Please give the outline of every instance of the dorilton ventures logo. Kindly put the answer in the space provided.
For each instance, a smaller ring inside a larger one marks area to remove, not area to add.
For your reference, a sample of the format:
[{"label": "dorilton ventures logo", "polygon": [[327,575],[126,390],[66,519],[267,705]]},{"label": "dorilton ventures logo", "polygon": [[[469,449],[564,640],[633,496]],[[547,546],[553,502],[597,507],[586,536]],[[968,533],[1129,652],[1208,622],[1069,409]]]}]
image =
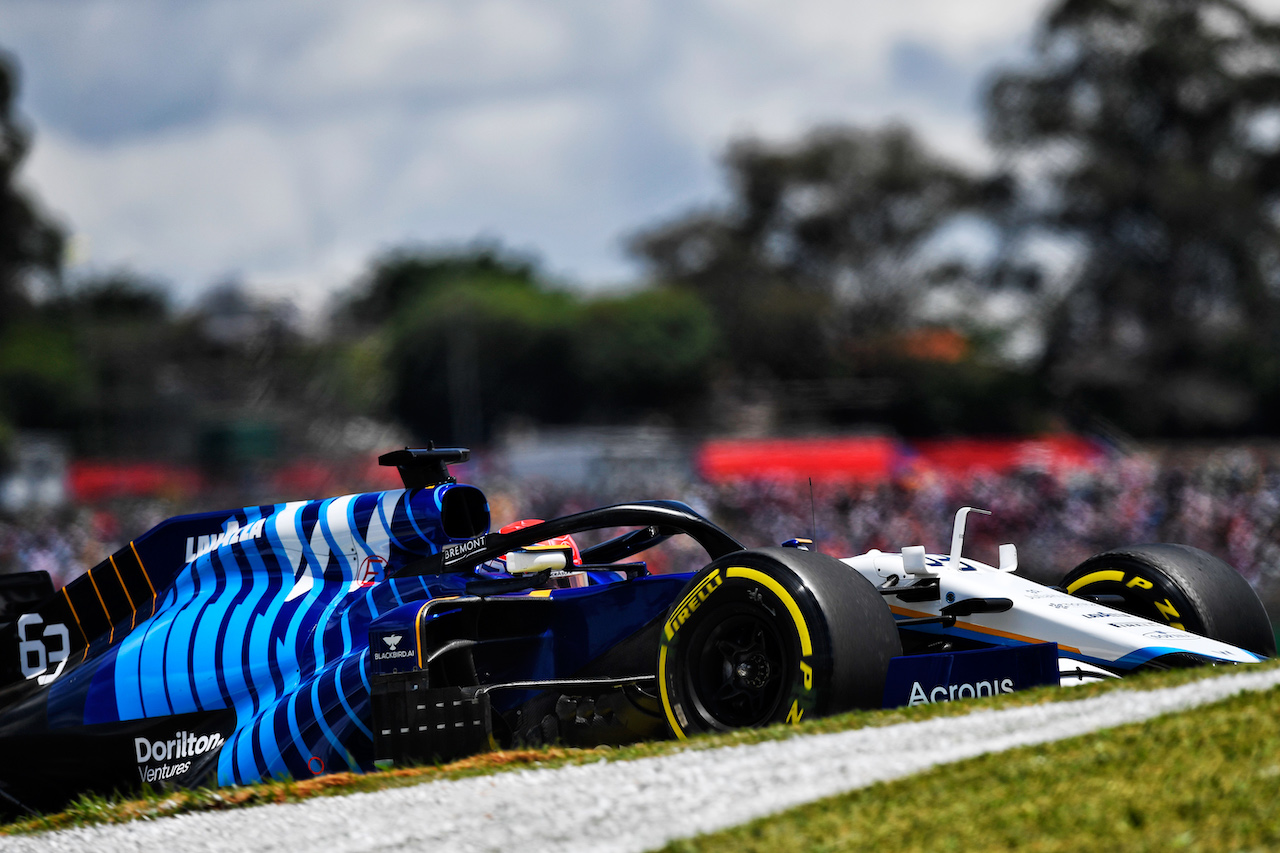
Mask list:
[{"label": "dorilton ventures logo", "polygon": [[191,768],[191,759],[218,750],[225,742],[225,738],[217,732],[206,735],[199,735],[181,730],[171,739],[153,741],[143,737],[134,738],[135,754],[141,779],[145,782],[163,781],[186,773]]}]

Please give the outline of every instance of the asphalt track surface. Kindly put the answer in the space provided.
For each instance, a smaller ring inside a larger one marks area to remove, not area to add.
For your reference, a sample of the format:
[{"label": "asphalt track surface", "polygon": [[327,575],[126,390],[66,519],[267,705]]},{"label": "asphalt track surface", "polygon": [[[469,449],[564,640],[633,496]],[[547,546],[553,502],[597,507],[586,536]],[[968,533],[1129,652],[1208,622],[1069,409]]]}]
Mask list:
[{"label": "asphalt track surface", "polygon": [[229,812],[197,814],[0,840],[0,851],[257,851],[477,851],[626,851],[634,853],[659,847],[671,840],[724,828],[810,801],[981,754],[1057,740],[1215,702],[1244,691],[1266,690],[1280,685],[1280,670],[1236,673],[1154,691],[1119,690],[1093,698],[822,735],[803,736],[749,746],[690,751],[656,758],[514,772]]}]

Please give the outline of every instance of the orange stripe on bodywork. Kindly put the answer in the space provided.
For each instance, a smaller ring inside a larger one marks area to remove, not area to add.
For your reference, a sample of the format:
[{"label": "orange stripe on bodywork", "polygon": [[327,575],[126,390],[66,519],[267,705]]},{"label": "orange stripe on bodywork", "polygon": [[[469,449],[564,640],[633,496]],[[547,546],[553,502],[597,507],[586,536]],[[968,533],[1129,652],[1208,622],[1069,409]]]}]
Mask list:
[{"label": "orange stripe on bodywork", "polygon": [[414,623],[415,637],[417,666],[419,670],[423,669],[423,665],[422,644],[421,640],[422,634],[422,618],[428,606],[430,599],[428,602],[424,602],[415,617]]},{"label": "orange stripe on bodywork", "polygon": [[81,634],[84,641],[85,647],[87,650],[88,643],[88,639],[81,624],[80,619],[68,594],[66,585],[62,591],[70,609],[76,621],[77,627]]},{"label": "orange stripe on bodywork", "polygon": [[156,591],[151,581],[143,563],[140,558],[135,545],[133,541],[130,541],[130,547],[134,554],[140,568],[148,585],[152,592],[153,598],[157,595]]},{"label": "orange stripe on bodywork", "polygon": [[[955,627],[993,636],[997,636],[1026,643],[1043,643],[1051,641],[999,630],[997,629],[968,622],[956,621]],[[890,610],[896,615],[910,618],[933,617],[939,615],[891,605]],[[1080,654],[1080,649],[1059,643],[1060,649]]]},{"label": "orange stripe on bodywork", "polygon": [[94,589],[109,625],[109,644],[113,643],[114,639],[114,624],[113,619],[106,606],[103,598],[94,578],[91,570],[85,573]]},{"label": "orange stripe on bodywork", "polygon": [[114,556],[109,556],[108,559],[119,580],[131,610],[130,619],[130,631],[135,627],[136,617],[136,607],[123,580],[122,576],[114,560]]},{"label": "orange stripe on bodywork", "polygon": [[414,619],[415,641],[417,648],[417,663],[420,670],[425,668],[423,655],[422,642],[422,635],[423,617],[431,603],[435,601],[441,601],[459,598],[456,594],[427,600],[421,607]]}]

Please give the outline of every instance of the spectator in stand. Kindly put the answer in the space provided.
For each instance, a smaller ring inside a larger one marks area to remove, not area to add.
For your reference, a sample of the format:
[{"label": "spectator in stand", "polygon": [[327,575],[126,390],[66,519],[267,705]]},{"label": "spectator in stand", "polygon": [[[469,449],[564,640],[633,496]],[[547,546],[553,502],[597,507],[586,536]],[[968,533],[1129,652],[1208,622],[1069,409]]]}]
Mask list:
[{"label": "spectator in stand", "polygon": [[[1206,453],[1157,456],[1141,454],[1110,460],[1098,467],[1050,473],[1032,468],[1001,474],[956,475],[933,470],[913,470],[877,483],[814,483],[759,480],[720,483],[660,478],[644,483],[634,476],[584,489],[565,489],[553,483],[485,481],[496,527],[524,517],[550,518],[613,502],[655,497],[682,499],[751,545],[775,544],[795,536],[813,536],[821,550],[841,557],[873,548],[893,550],[919,543],[934,551],[948,548],[954,510],[966,504],[992,510],[993,516],[970,516],[966,553],[988,562],[997,562],[997,545],[1011,541],[1019,547],[1021,573],[1050,584],[1090,555],[1119,545],[1159,541],[1188,543],[1222,557],[1248,577],[1271,610],[1280,614],[1280,458],[1257,450],[1235,448]],[[47,570],[60,586],[167,516],[192,509],[151,501],[76,511],[50,518],[0,521],[0,571]],[[694,543],[679,540],[645,555],[653,571],[684,571],[699,568],[703,555]],[[616,531],[600,531],[595,538],[581,537],[586,545]]]}]

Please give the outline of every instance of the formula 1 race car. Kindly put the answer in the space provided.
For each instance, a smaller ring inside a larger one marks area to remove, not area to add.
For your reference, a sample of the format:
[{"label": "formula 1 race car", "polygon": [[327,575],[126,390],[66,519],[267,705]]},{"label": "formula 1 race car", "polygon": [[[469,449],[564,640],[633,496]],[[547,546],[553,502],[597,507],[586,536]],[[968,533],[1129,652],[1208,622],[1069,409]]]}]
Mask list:
[{"label": "formula 1 race car", "polygon": [[[1116,676],[1144,668],[1256,662],[1276,654],[1270,623],[1251,587],[1227,565],[1191,547],[1156,545],[1119,549],[1087,560],[1057,590],[1018,577],[1014,546],[1004,545],[995,568],[961,555],[968,507],[958,512],[949,554],[930,554],[920,545],[839,560],[808,549],[807,539],[751,550],[685,504],[645,500],[492,531],[484,493],[450,478],[446,465],[467,460],[467,450],[426,448],[391,452],[379,460],[400,470],[404,489],[176,517],[140,536],[56,593],[43,572],[7,576],[0,593],[0,707],[0,797],[9,813],[57,808],[78,793],[163,785],[229,784],[451,759],[496,746],[555,743],[591,745],[796,721],[856,708],[941,701]],[[653,574],[635,557],[677,534],[689,537],[706,551],[707,565],[695,573]],[[573,534],[626,530],[582,549]]]}]

